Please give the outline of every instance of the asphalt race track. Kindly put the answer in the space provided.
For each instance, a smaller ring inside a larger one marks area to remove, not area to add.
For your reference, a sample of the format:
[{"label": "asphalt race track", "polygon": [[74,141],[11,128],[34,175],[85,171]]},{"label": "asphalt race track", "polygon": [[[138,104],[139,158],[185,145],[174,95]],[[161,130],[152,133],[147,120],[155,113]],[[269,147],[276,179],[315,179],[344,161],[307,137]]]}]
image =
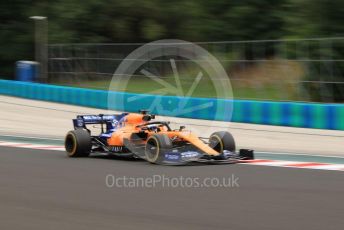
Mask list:
[{"label": "asphalt race track", "polygon": [[[64,152],[1,147],[0,174],[0,229],[91,229],[285,229],[342,229],[344,225],[343,213],[344,209],[344,177],[343,172],[242,165],[222,165],[186,166],[177,167],[152,165],[143,161],[132,161],[107,158],[95,158],[71,159],[66,157]],[[109,173],[117,177],[152,177],[152,175],[164,175],[168,177],[220,177],[233,175],[238,178],[238,186],[230,188],[219,187],[215,188],[168,188],[160,186],[153,188],[132,188],[106,187],[105,178]]]}]

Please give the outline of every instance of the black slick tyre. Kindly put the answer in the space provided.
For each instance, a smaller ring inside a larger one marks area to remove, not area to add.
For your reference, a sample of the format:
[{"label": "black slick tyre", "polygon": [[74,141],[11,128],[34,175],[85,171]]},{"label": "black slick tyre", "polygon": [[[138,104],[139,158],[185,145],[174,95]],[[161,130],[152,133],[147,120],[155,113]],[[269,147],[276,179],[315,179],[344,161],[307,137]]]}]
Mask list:
[{"label": "black slick tyre", "polygon": [[223,131],[218,131],[220,132],[215,132],[212,134],[211,135],[209,139],[209,146],[219,153],[221,153],[225,150],[233,152],[235,152],[236,148],[235,141],[233,137],[229,132]]},{"label": "black slick tyre", "polygon": [[68,156],[71,157],[88,157],[90,153],[92,145],[91,142],[91,138],[89,132],[83,129],[77,129],[68,132],[65,138],[65,148]]}]

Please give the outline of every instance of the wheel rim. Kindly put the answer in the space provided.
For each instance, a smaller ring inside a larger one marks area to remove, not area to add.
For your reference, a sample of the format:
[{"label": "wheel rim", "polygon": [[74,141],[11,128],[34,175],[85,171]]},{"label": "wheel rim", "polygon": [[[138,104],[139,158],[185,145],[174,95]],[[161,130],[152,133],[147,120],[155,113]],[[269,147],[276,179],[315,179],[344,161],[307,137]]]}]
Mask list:
[{"label": "wheel rim", "polygon": [[157,141],[153,138],[152,138],[148,140],[146,146],[146,153],[147,159],[151,161],[155,161],[157,159],[159,152],[159,147]]},{"label": "wheel rim", "polygon": [[65,144],[65,148],[67,152],[69,155],[73,155],[75,153],[76,149],[76,140],[74,135],[72,134],[68,134],[66,137]]}]

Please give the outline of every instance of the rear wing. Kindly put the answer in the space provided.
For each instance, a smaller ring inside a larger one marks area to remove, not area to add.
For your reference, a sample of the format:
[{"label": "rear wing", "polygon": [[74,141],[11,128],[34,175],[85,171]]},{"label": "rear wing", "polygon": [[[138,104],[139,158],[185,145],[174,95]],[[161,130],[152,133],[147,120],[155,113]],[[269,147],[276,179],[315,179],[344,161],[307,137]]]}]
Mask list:
[{"label": "rear wing", "polygon": [[123,113],[121,114],[111,114],[106,115],[102,114],[96,115],[79,115],[75,118],[77,119],[73,119],[73,125],[75,129],[80,128],[86,128],[86,125],[93,124],[106,124],[107,128],[108,129],[112,128],[113,124],[116,124],[124,118],[129,113]]}]

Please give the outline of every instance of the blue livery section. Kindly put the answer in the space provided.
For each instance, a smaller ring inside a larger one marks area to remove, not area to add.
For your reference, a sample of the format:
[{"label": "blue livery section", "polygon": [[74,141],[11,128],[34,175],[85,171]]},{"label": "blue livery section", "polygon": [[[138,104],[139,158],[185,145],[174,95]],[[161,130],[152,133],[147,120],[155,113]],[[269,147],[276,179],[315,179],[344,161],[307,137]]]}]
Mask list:
[{"label": "blue livery section", "polygon": [[[150,109],[153,114],[199,119],[239,122],[272,125],[339,130],[344,130],[344,104],[301,103],[297,102],[281,102],[265,101],[243,100],[232,100],[209,98],[193,98],[129,93],[79,88],[16,81],[0,80],[0,94],[38,100],[48,101],[103,109],[116,110],[130,112],[137,112],[141,109]],[[90,120],[94,120],[91,116]]]},{"label": "blue livery section", "polygon": [[123,113],[121,114],[111,114],[101,115],[103,114],[95,115],[78,115],[76,119],[73,119],[73,122],[74,128],[86,128],[87,125],[94,124],[105,124],[106,131],[102,132],[100,136],[100,137],[109,138],[114,131],[120,127],[121,123],[121,121],[125,118],[128,113]]}]

